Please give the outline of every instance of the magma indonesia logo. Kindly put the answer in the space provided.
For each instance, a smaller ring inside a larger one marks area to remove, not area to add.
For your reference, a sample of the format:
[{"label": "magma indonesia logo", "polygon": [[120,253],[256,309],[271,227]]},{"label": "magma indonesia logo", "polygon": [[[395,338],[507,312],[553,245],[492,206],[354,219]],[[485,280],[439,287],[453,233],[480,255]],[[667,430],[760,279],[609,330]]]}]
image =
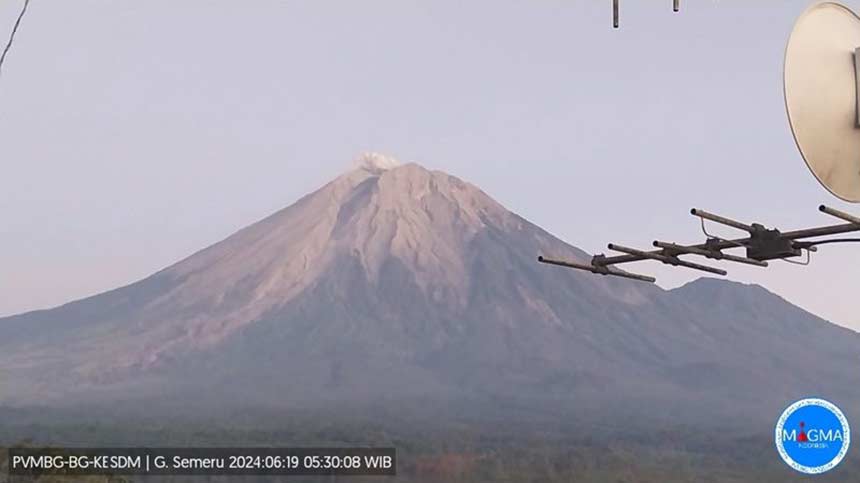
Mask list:
[{"label": "magma indonesia logo", "polygon": [[783,412],[776,426],[775,441],[778,452],[787,465],[800,472],[807,474],[819,474],[829,471],[838,465],[847,454],[850,444],[850,429],[846,418],[839,408],[830,402],[820,399],[804,399],[793,404]]}]

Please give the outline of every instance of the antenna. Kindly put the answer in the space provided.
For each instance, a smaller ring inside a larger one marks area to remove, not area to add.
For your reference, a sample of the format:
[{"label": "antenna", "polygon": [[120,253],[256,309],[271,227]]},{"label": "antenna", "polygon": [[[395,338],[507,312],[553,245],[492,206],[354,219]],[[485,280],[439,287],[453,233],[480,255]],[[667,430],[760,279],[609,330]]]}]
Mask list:
[{"label": "antenna", "polygon": [[[797,146],[808,167],[821,184],[835,196],[848,202],[860,202],[860,17],[845,6],[832,2],[820,2],[807,9],[797,20],[786,47],[784,70],[784,91],[787,114]],[[538,256],[538,262],[587,271],[595,274],[616,276],[647,282],[656,282],[654,277],[626,272],[614,266],[646,260],[726,276],[726,270],[681,259],[693,255],[713,260],[739,263],[759,267],[769,267],[769,260],[781,260],[794,263],[808,264],[792,260],[806,252],[807,258],[820,245],[837,243],[860,242],[860,238],[820,238],[860,231],[860,217],[821,204],[819,211],[842,221],[838,224],[785,232],[759,223],[746,223],[698,209],[692,209],[691,214],[699,219],[706,238],[704,243],[691,245],[655,240],[652,245],[658,250],[641,250],[617,244],[609,244],[608,249],[621,254],[612,256],[597,254],[586,264]],[[711,235],[706,228],[707,221],[745,232],[746,236],[732,239],[725,239]],[[615,27],[618,21],[618,0],[613,0]],[[679,0],[673,0],[674,11],[679,10]],[[738,249],[746,251],[742,254],[725,252]]]},{"label": "antenna", "polygon": [[[619,28],[619,0],[612,0],[613,20],[613,28]],[[677,13],[680,9],[680,0],[673,0],[673,11]]]},{"label": "antenna", "polygon": [[[602,275],[611,275],[651,282],[657,281],[652,277],[625,272],[611,267],[617,265],[647,260],[659,261],[665,264],[726,276],[726,270],[681,260],[680,256],[695,255],[714,260],[732,262],[761,267],[769,267],[768,260],[790,259],[801,256],[804,250],[808,252],[817,251],[816,245],[827,243],[853,241],[849,240],[803,240],[860,231],[860,218],[826,206],[820,206],[820,211],[846,222],[845,223],[785,232],[756,223],[748,224],[693,208],[690,213],[700,219],[703,227],[709,221],[747,232],[747,236],[733,239],[725,239],[706,234],[706,241],[700,244],[686,245],[656,240],[652,244],[659,250],[645,251],[614,244],[607,245],[610,250],[622,253],[616,256],[594,255],[589,265],[567,262],[541,256],[539,262],[583,270]],[[745,256],[724,252],[733,249],[745,249]]]}]

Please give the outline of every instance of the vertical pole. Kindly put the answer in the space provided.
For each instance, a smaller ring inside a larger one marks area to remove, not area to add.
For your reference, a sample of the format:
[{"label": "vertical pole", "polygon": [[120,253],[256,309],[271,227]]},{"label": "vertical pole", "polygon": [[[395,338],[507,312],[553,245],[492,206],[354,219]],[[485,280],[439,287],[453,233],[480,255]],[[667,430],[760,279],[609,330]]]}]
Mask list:
[{"label": "vertical pole", "polygon": [[613,0],[613,27],[617,29],[619,26],[619,0]]},{"label": "vertical pole", "polygon": [[860,57],[860,47],[856,48],[855,47],[854,56],[855,84],[855,127],[860,129]]},{"label": "vertical pole", "polygon": [[675,12],[679,12],[680,6],[680,0],[673,0],[673,11]]}]

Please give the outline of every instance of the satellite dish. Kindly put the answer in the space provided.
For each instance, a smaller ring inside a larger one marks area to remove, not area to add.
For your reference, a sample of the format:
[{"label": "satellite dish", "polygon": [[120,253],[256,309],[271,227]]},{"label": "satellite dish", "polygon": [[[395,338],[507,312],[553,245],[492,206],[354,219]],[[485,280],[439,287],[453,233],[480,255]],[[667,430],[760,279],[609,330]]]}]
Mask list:
[{"label": "satellite dish", "polygon": [[798,18],[787,44],[784,67],[784,86],[786,109],[793,134],[800,152],[809,168],[822,185],[837,197],[850,202],[860,202],[860,104],[858,100],[858,88],[860,84],[860,70],[855,60],[860,54],[860,18],[847,7],[833,2],[821,2],[810,7]]}]

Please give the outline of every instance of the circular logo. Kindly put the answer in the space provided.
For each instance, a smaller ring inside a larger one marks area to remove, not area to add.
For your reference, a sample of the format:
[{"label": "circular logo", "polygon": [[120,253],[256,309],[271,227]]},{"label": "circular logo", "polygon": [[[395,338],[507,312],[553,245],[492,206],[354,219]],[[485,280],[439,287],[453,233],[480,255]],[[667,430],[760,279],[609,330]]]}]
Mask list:
[{"label": "circular logo", "polygon": [[829,471],[838,465],[846,455],[850,445],[850,429],[846,418],[838,407],[826,400],[810,398],[798,401],[787,408],[782,414],[777,423],[775,433],[775,441],[778,452],[785,463],[797,471],[806,474],[819,474]]}]

